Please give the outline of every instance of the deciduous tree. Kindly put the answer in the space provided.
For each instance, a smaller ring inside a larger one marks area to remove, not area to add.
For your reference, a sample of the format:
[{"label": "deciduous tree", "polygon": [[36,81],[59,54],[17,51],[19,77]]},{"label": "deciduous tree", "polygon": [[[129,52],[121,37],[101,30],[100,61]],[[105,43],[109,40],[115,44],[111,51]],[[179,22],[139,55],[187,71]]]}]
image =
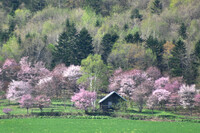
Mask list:
[{"label": "deciduous tree", "polygon": [[34,100],[35,105],[39,108],[42,113],[44,107],[49,107],[49,106],[51,103],[50,97],[49,99],[48,97],[44,95],[41,95],[37,96]]},{"label": "deciduous tree", "polygon": [[27,115],[28,113],[29,107],[30,109],[33,105],[33,99],[31,95],[29,94],[25,94],[27,95],[23,95],[19,101],[21,107],[28,109],[27,110]]},{"label": "deciduous tree", "polygon": [[195,101],[194,99],[196,94],[196,90],[195,85],[193,85],[189,86],[184,84],[180,87],[180,91],[178,93],[180,97],[180,102],[183,107],[190,110],[188,111],[191,111],[191,115],[192,113],[192,109],[194,106]]},{"label": "deciduous tree", "polygon": [[83,89],[80,89],[80,92],[74,94],[74,96],[72,96],[71,101],[74,102],[76,107],[80,109],[85,110],[85,112],[87,112],[89,107],[95,106],[94,105],[95,100],[96,102],[96,92],[90,92]]}]

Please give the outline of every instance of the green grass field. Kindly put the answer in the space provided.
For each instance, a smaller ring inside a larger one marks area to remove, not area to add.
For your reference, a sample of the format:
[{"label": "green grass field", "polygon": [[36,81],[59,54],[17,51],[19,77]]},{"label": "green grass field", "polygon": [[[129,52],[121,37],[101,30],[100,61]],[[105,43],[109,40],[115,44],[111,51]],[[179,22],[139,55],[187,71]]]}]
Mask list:
[{"label": "green grass field", "polygon": [[139,121],[120,119],[74,119],[54,118],[50,119],[42,118],[44,119],[34,118],[29,118],[27,119],[10,119],[0,120],[0,133],[199,133],[200,129],[200,124],[196,123],[179,122],[159,122],[143,121]]}]

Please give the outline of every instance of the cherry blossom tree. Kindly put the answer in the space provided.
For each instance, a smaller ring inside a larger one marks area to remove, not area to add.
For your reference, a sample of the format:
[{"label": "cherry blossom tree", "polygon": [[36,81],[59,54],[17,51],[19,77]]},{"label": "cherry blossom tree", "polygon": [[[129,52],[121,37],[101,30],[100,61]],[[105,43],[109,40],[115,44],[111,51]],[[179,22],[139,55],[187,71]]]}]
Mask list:
[{"label": "cherry blossom tree", "polygon": [[145,104],[148,98],[148,94],[146,93],[148,93],[148,89],[146,88],[144,88],[146,87],[142,85],[138,87],[137,86],[137,90],[136,88],[134,92],[133,91],[132,99],[137,106],[139,110],[139,112],[142,112],[144,104]]},{"label": "cherry blossom tree", "polygon": [[97,96],[96,92],[90,92],[83,89],[80,89],[80,92],[74,94],[76,95],[72,96],[71,101],[75,103],[75,106],[80,109],[85,110],[85,112],[87,112],[89,107],[95,106],[94,105],[94,103],[97,97]]},{"label": "cherry blossom tree", "polygon": [[55,83],[52,76],[48,76],[50,77],[46,77],[42,79],[40,79],[38,84],[34,87],[35,91],[36,94],[41,95],[45,95],[52,98],[55,96],[57,87],[56,84],[57,86],[56,81]]},{"label": "cherry blossom tree", "polygon": [[149,75],[151,77],[155,80],[159,79],[161,77],[161,73],[159,69],[156,67],[149,67],[146,71],[147,75]]},{"label": "cherry blossom tree", "polygon": [[28,113],[29,107],[30,109],[33,105],[33,99],[31,95],[30,94],[26,94],[25,96],[24,94],[20,100],[19,99],[20,107],[28,109],[27,110],[27,115]]},{"label": "cherry blossom tree", "polygon": [[112,76],[110,77],[109,82],[109,89],[110,93],[112,91],[119,91],[120,87],[120,83],[123,78],[123,71],[120,67],[119,69],[115,70]]},{"label": "cherry blossom tree", "polygon": [[41,61],[36,63],[31,66],[31,64],[28,60],[28,57],[23,57],[20,62],[20,66],[21,68],[18,74],[18,80],[22,80],[23,81],[28,82],[33,86],[35,86],[39,81],[41,79],[45,77],[50,74],[50,71],[47,69],[46,68],[44,63],[42,62]]},{"label": "cherry blossom tree", "polygon": [[161,106],[162,109],[163,107],[163,105],[164,107],[167,102],[169,98],[171,93],[169,91],[162,89],[158,89],[156,90],[151,94],[158,98],[158,102]]},{"label": "cherry blossom tree", "polygon": [[9,84],[12,80],[16,80],[17,78],[17,74],[20,69],[20,67],[18,63],[13,59],[6,59],[6,60],[3,65],[2,68],[1,70],[0,68],[0,79],[3,85],[1,90],[3,91],[1,92],[5,94],[7,91],[8,86]]},{"label": "cherry blossom tree", "polygon": [[152,110],[152,113],[153,115],[153,111],[156,106],[158,106],[159,100],[158,102],[158,97],[154,96],[156,95],[152,95],[148,98],[147,103],[147,107]]},{"label": "cherry blossom tree", "polygon": [[51,103],[50,97],[49,99],[48,97],[44,95],[40,95],[38,96],[34,99],[34,103],[40,110],[42,112],[44,107],[49,107],[49,106]]},{"label": "cherry blossom tree", "polygon": [[17,73],[20,69],[20,67],[18,63],[13,59],[6,59],[6,60],[3,65],[2,68],[2,76],[3,80],[12,81],[12,80],[16,80],[17,76]]},{"label": "cherry blossom tree", "polygon": [[175,113],[176,112],[178,104],[179,106],[180,104],[180,98],[178,94],[174,93],[172,93],[169,98],[168,103],[167,105],[174,108]]},{"label": "cherry blossom tree", "polygon": [[155,88],[158,89],[165,89],[165,86],[170,83],[170,81],[169,77],[162,77],[158,79],[155,81]]},{"label": "cherry blossom tree", "polygon": [[200,94],[197,94],[194,99],[195,103],[195,106],[200,107]]},{"label": "cherry blossom tree", "polygon": [[130,98],[133,94],[133,92],[135,88],[135,84],[134,80],[128,77],[124,77],[121,81],[120,84],[120,88],[118,92],[119,94],[125,97]]},{"label": "cherry blossom tree", "polygon": [[180,82],[176,80],[174,81],[171,80],[171,81],[165,84],[164,89],[172,93],[173,93],[177,94],[180,88],[181,84]]},{"label": "cherry blossom tree", "polygon": [[121,69],[115,71],[113,75],[110,79],[109,91],[110,90],[114,91],[113,90],[117,91],[122,95],[129,98],[132,96],[135,89],[142,85],[144,88],[144,85],[146,89],[150,89],[149,92],[150,94],[154,87],[154,81],[150,78],[148,76],[144,71],[133,69],[134,70],[125,71],[119,70]]},{"label": "cherry blossom tree", "polygon": [[183,84],[180,88],[180,91],[178,93],[180,97],[180,102],[183,107],[190,110],[191,112],[192,115],[192,109],[194,106],[195,101],[196,89],[195,85],[191,85],[191,86]]},{"label": "cherry blossom tree", "polygon": [[28,82],[20,81],[12,81],[8,87],[8,91],[6,96],[7,98],[8,99],[12,101],[17,101],[17,102],[21,99],[23,95],[27,94],[31,94],[32,88],[32,87]]},{"label": "cherry blossom tree", "polygon": [[78,90],[78,86],[77,81],[82,75],[81,68],[82,67],[78,66],[71,65],[64,71],[63,76],[67,82],[68,89],[72,89],[73,92],[77,92]]},{"label": "cherry blossom tree", "polygon": [[[64,72],[67,70],[67,66],[66,68],[65,64],[58,64],[53,70],[51,76],[52,74],[52,79],[53,80],[49,82],[51,85],[51,82],[53,83],[52,86],[53,87],[55,87],[55,92],[57,99],[59,95],[60,96],[61,96],[63,91],[65,92],[66,89],[68,85],[67,86],[67,81],[64,76]],[[65,97],[67,96],[65,95],[64,95]]]}]

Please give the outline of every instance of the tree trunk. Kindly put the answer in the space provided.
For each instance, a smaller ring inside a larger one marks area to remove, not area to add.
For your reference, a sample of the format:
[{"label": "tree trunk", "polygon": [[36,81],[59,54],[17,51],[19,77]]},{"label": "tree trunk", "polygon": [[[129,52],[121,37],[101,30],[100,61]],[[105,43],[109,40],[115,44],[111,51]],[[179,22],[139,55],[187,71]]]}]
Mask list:
[{"label": "tree trunk", "polygon": [[152,109],[152,114],[154,114],[153,110],[155,109]]},{"label": "tree trunk", "polygon": [[42,114],[43,111],[43,108],[41,107],[39,107],[39,108]]},{"label": "tree trunk", "polygon": [[27,114],[29,114],[28,109],[30,108],[26,108],[27,110]]}]

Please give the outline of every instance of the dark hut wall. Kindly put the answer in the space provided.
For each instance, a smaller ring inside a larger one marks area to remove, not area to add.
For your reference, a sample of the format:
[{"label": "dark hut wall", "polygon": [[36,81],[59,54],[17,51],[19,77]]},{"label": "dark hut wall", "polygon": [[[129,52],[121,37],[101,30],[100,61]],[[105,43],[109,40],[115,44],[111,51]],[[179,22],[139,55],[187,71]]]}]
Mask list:
[{"label": "dark hut wall", "polygon": [[108,107],[108,103],[111,102],[112,102],[112,105],[119,103],[119,102],[121,98],[120,96],[119,96],[115,93],[109,97],[102,102],[101,101],[100,105],[102,109],[107,109]]}]

